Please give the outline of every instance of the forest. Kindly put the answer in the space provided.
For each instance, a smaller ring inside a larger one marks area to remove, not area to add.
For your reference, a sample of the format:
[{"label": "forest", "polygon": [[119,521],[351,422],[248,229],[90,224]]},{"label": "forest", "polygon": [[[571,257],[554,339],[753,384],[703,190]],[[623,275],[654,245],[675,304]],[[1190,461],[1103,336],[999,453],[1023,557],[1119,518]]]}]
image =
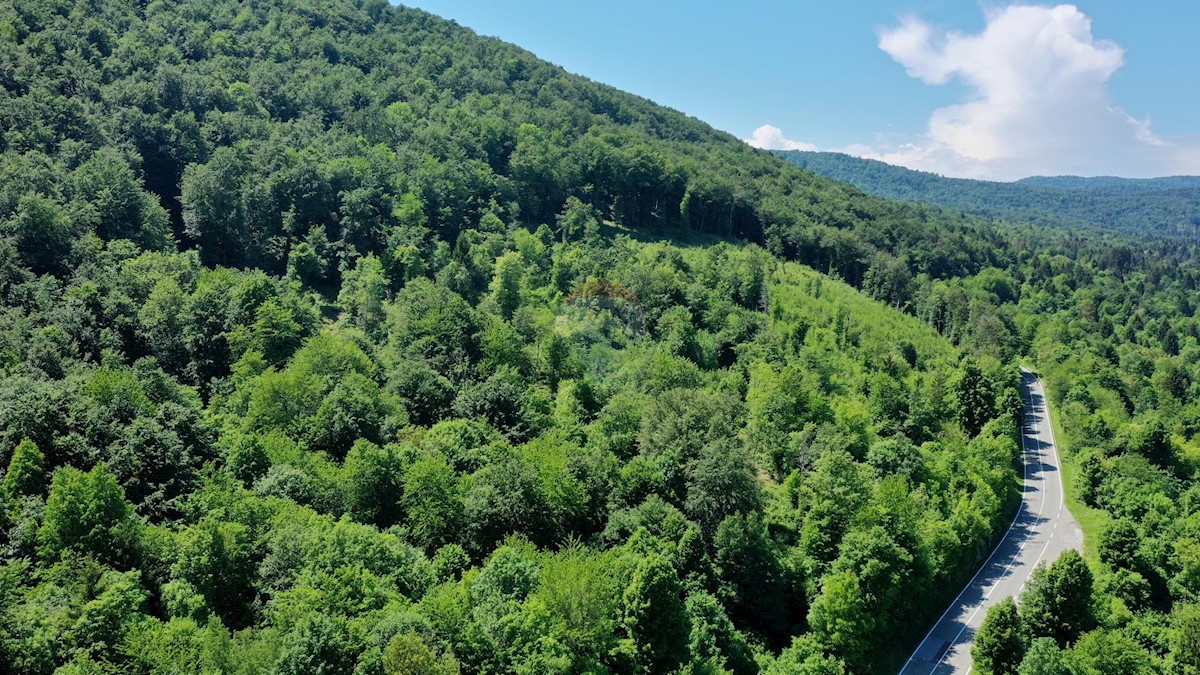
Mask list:
[{"label": "forest", "polygon": [[1137,236],[1143,235],[1200,238],[1200,177],[1178,176],[1147,179],[1134,179],[1110,177],[1038,176],[1007,182],[951,178],[834,152],[776,151],[777,155],[796,165],[883,197],[933,205],[994,219],[1036,223],[1043,226],[1116,233]]},{"label": "forest", "polygon": [[191,673],[396,675],[401,673],[834,674],[893,670],[990,551],[1019,502],[1019,365],[1037,368],[1046,377],[1089,550],[1042,570],[1017,611],[996,609],[977,643],[981,673],[1186,673],[1200,670],[1200,495],[1194,481],[1200,458],[1200,255],[1188,239],[1043,227],[882,198],[796,167],[680,113],[568,73],[518,48],[386,0],[174,0],[93,2],[0,0],[0,671],[27,674]]}]

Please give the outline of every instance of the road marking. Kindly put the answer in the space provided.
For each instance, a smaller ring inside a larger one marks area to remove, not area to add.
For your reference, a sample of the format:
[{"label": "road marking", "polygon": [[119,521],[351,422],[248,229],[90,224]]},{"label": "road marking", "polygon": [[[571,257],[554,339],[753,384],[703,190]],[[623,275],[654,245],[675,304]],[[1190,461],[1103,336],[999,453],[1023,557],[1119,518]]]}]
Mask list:
[{"label": "road marking", "polygon": [[[1035,518],[1019,543],[1008,541],[1023,512],[1033,513],[1024,494],[1015,515],[994,549],[965,587],[960,592],[928,631],[901,669],[900,674],[904,675],[925,645],[954,608],[964,613],[969,607],[957,607],[966,591],[971,590],[980,575],[995,562],[998,567],[999,576],[988,586],[981,600],[971,606],[974,610],[952,640],[933,664],[932,675],[944,664],[959,644],[959,640],[1001,583],[1010,577],[1014,568],[1021,567],[1018,562],[1030,543],[1042,535],[1046,536],[1045,543],[1029,572],[1038,565],[1045,556],[1057,530],[1065,503],[1065,489],[1062,482],[1061,463],[1043,382],[1031,372],[1023,371],[1022,388],[1027,407],[1021,430],[1022,460],[1022,491],[1035,489],[1039,491],[1039,505]],[[1059,488],[1058,507],[1050,532],[1038,531],[1037,526],[1042,520],[1047,500],[1046,490],[1052,487],[1046,471],[1051,466],[1057,471],[1055,485]],[[1006,564],[995,560],[997,553],[1006,544],[1016,543],[1016,551]],[[1046,461],[1044,432],[1049,429],[1049,443],[1054,464],[1048,465]],[[1029,476],[1029,464],[1036,459],[1039,472],[1038,480],[1031,482]],[[1022,592],[1030,576],[1027,572],[1017,593]],[[1036,453],[1031,457],[1029,443],[1036,443]],[[1041,396],[1041,406],[1035,406],[1035,396]],[[970,673],[974,670],[972,663],[965,672]]]},{"label": "road marking", "polygon": [[[950,641],[949,646],[940,659],[935,663],[933,668],[930,672],[931,675],[943,664],[950,653],[959,643],[959,640],[974,619],[983,608],[985,602],[991,595],[1006,575],[1000,575],[992,584],[987,592],[979,602],[975,604],[975,609],[963,624],[953,640]],[[1037,518],[1039,521],[1045,505],[1045,491],[1044,487],[1046,483],[1045,474],[1045,462],[1043,461],[1042,444],[1040,437],[1040,433],[1037,433],[1035,440],[1037,451],[1038,466],[1040,470],[1040,477],[1043,487],[1040,491],[1040,500]],[[1033,535],[1033,531],[1032,527],[1036,525],[1037,521],[1036,519],[1028,532],[1027,531],[1022,541],[1022,545],[1017,552],[1014,553],[1011,559],[1014,562],[1018,560],[1020,551],[1023,550],[1023,544],[1029,540]],[[1033,401],[1031,395],[1029,401],[1030,410],[1026,412],[1026,417],[1034,417],[1035,421],[1033,427],[1036,433],[1038,431],[1037,418],[1036,414],[1033,410]],[[1024,456],[1026,446],[1024,441],[1025,437],[1023,424],[1021,436]],[[1052,539],[1048,538],[1046,544],[1038,558],[1039,562],[1051,540]],[[1002,539],[1001,544],[1008,537],[1009,531],[1005,535]],[[1037,561],[1035,561],[1034,566],[1036,568]],[[1011,524],[1009,530],[1011,531]]]},{"label": "road marking", "polygon": [[[999,540],[991,553],[974,575],[950,604],[918,644],[900,671],[900,675],[905,672],[921,648],[958,602],[966,591],[971,588],[977,578],[990,564],[993,558],[1007,540],[1025,507],[1025,499],[1023,495],[1018,509],[1004,534]],[[1030,407],[1025,413],[1020,434],[1022,450],[1022,490],[1028,482],[1028,448],[1026,442],[1026,427],[1032,426],[1037,436],[1037,427],[1036,422],[1032,425],[1027,424],[1028,418],[1033,417],[1032,406],[1032,393],[1028,396]],[[937,670],[949,652],[949,647],[946,653],[935,663],[930,675]],[[1038,455],[1039,465],[1042,465],[1040,449]],[[1034,382],[1040,382],[1039,378],[1033,376]],[[1044,504],[1044,489],[1041,496]],[[954,642],[950,642],[950,647],[954,647]]]}]

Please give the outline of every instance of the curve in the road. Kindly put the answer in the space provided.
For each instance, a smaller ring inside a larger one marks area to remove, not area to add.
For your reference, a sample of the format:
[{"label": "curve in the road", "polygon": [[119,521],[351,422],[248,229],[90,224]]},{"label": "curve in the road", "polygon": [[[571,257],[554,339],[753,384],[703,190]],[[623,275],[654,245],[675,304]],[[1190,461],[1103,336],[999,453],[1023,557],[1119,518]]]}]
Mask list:
[{"label": "curve in the road", "polygon": [[989,607],[1006,597],[1018,595],[1035,568],[1042,561],[1052,561],[1066,549],[1082,549],[1082,532],[1065,505],[1061,468],[1043,385],[1033,373],[1022,370],[1022,387],[1026,410],[1021,436],[1023,462],[1022,501],[1008,529],[976,573],[925,636],[901,669],[900,675],[927,675],[971,672],[972,665],[970,651],[974,636]]}]

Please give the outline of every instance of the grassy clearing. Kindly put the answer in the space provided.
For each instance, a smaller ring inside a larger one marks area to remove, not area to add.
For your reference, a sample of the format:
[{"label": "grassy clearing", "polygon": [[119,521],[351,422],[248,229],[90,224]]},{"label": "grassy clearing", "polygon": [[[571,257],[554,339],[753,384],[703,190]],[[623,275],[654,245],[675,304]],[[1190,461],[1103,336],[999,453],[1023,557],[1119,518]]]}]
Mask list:
[{"label": "grassy clearing", "polygon": [[1098,543],[1100,534],[1105,528],[1109,520],[1108,514],[1102,510],[1088,507],[1079,496],[1078,481],[1079,472],[1074,460],[1074,450],[1067,446],[1063,439],[1067,438],[1059,424],[1058,418],[1051,409],[1049,401],[1054,398],[1047,394],[1047,407],[1062,465],[1060,469],[1063,473],[1065,488],[1065,503],[1080,525],[1084,536],[1084,558],[1094,566],[1100,565]]}]

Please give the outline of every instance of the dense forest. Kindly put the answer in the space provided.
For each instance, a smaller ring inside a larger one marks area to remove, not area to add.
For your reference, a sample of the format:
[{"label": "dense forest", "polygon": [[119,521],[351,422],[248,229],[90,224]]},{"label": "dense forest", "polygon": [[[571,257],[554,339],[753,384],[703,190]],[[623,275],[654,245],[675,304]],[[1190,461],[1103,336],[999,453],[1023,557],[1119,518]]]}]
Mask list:
[{"label": "dense forest", "polygon": [[1031,222],[1046,226],[1120,233],[1130,235],[1180,236],[1194,240],[1200,238],[1200,177],[1182,176],[1147,179],[1104,177],[1085,178],[1072,176],[1032,177],[1013,182],[998,182],[951,178],[834,152],[776,151],[777,155],[796,165],[880,196],[939,206],[985,217],[1020,222]]},{"label": "dense forest", "polygon": [[[1018,502],[1018,363],[1043,370],[1064,430],[1090,551],[1042,571],[1043,613],[991,617],[982,641],[1010,646],[985,667],[1013,673],[1021,653],[1037,672],[1186,672],[1199,667],[1200,502],[1192,483],[1200,456],[1200,332],[1196,251],[1183,239],[1133,239],[1004,223],[874,196],[803,170],[681,114],[562,71],[522,50],[386,0],[187,0],[0,3],[0,670],[17,673],[734,673],[862,673],[894,668],[990,550]],[[1065,587],[1079,619],[1062,629],[1050,617]]]}]

